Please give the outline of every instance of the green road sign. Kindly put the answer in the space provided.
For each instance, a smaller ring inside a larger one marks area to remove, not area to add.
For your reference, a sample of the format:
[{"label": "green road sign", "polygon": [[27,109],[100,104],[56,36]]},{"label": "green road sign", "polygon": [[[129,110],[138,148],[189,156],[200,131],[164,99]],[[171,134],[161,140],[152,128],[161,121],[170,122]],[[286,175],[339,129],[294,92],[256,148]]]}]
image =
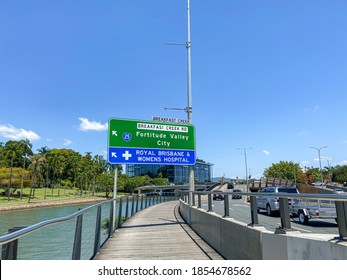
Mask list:
[{"label": "green road sign", "polygon": [[114,119],[109,119],[108,145],[108,158],[110,163],[148,163],[167,164],[195,164],[195,129],[193,125],[164,123],[160,122],[153,122],[138,120]]}]

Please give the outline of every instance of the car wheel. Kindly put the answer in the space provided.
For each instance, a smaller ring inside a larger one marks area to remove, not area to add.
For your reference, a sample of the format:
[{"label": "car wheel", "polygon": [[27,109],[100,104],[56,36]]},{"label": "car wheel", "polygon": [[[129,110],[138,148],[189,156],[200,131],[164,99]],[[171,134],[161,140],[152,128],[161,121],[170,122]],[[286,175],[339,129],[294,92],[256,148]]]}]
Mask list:
[{"label": "car wheel", "polygon": [[267,215],[271,216],[272,215],[272,211],[270,206],[271,205],[267,204],[266,209]]},{"label": "car wheel", "polygon": [[308,218],[303,211],[299,211],[298,216],[299,222],[302,224],[307,225],[308,223]]}]

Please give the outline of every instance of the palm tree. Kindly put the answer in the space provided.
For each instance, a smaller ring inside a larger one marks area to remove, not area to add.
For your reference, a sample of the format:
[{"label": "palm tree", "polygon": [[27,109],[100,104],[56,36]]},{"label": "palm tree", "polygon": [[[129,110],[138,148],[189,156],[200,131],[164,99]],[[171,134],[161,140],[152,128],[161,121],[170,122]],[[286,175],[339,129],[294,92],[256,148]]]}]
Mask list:
[{"label": "palm tree", "polygon": [[39,155],[35,155],[32,157],[32,161],[29,167],[29,168],[31,172],[31,185],[30,192],[28,200],[28,204],[30,201],[31,197],[33,197],[34,196],[33,191],[35,190],[34,187],[35,185],[42,177],[43,172],[41,171],[44,169],[45,163],[45,158],[43,155],[37,154]]},{"label": "palm tree", "polygon": [[27,156],[29,156],[33,154],[32,150],[32,145],[28,139],[24,139],[26,140],[21,140],[20,143],[22,156],[24,159],[23,163],[22,176],[21,186],[20,195],[20,199],[22,199],[23,188],[24,180],[24,172],[26,165],[26,160]]},{"label": "palm tree", "polygon": [[43,165],[42,168],[40,170],[41,173],[43,178],[45,177],[44,190],[44,200],[46,197],[46,190],[49,184],[49,166],[47,158],[47,153],[51,150],[46,146],[43,147],[37,150],[39,155],[40,155],[45,159],[42,161]]},{"label": "palm tree", "polygon": [[6,193],[9,201],[10,197],[11,190],[12,184],[12,171],[14,163],[14,160],[18,154],[19,146],[17,141],[9,141],[5,144],[4,149],[4,154],[5,160],[9,160],[10,162],[10,178],[8,187],[6,191]]}]

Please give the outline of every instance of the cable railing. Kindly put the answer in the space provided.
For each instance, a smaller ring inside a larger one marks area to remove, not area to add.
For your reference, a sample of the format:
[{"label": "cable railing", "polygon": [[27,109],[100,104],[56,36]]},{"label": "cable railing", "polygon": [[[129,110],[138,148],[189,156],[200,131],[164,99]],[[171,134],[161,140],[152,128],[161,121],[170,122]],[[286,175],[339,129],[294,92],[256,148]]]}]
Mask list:
[{"label": "cable railing", "polygon": [[78,210],[70,215],[43,221],[29,226],[17,226],[8,230],[9,233],[0,237],[0,245],[2,245],[1,256],[1,260],[14,260],[18,259],[31,260],[84,260],[93,259],[100,251],[100,249],[110,237],[116,234],[115,230],[121,227],[124,222],[140,211],[150,206],[169,201],[179,199],[174,193],[164,193],[161,195],[157,193],[152,194],[130,195],[97,203]]},{"label": "cable railing", "polygon": [[[340,239],[347,240],[347,194],[304,194],[282,193],[268,193],[264,194],[259,192],[218,192],[218,195],[223,195],[223,210],[224,212],[222,216],[226,218],[230,217],[229,199],[236,195],[249,197],[251,222],[248,226],[259,226],[257,201],[257,197],[274,197],[278,198],[279,206],[279,210],[281,225],[276,229],[276,233],[285,233],[292,230],[291,221],[291,216],[294,214],[299,216],[299,220],[301,214],[306,215],[305,217],[315,215],[309,212],[310,208],[303,206],[307,200],[313,200],[318,201],[318,204],[329,203],[330,207],[334,209],[336,214],[335,219],[338,225]],[[181,201],[189,205],[198,209],[203,209],[202,201],[208,204],[205,210],[208,212],[213,212],[213,195],[217,193],[213,191],[182,191],[179,192]],[[192,193],[192,200],[190,203],[190,198],[189,193]],[[297,204],[293,202],[297,200]]]}]

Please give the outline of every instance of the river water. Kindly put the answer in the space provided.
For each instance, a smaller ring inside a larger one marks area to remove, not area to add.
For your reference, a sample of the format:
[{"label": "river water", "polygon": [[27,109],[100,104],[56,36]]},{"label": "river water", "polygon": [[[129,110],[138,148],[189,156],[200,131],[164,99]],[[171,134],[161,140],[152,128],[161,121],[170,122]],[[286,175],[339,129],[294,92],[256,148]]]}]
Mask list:
[{"label": "river water", "polygon": [[[19,239],[18,252],[18,259],[33,260],[37,259],[52,260],[57,259],[62,260],[67,259],[71,259],[76,223],[76,218],[63,223],[57,224],[43,228]],[[20,226],[29,226],[43,221],[61,217],[65,217],[81,209],[93,205],[90,203],[50,207],[34,208],[21,210],[7,211],[0,211],[0,236],[7,234],[10,228]],[[83,214],[82,239],[82,244],[81,259],[89,259],[93,253],[93,248],[95,232],[96,211],[96,207]],[[101,218],[102,220],[109,216],[110,212],[110,203],[104,203],[101,209]],[[135,212],[136,202],[138,203],[138,210],[141,210],[141,202],[135,200],[134,207],[132,207],[132,200],[129,198],[128,211],[128,216],[131,216],[132,211]],[[122,200],[122,216],[126,216],[126,200]],[[102,230],[101,243],[107,238],[107,230]],[[116,207],[116,214],[118,216],[120,204],[117,200]],[[144,202],[142,208],[146,207]]]},{"label": "river water", "polygon": [[[27,260],[67,260],[71,259],[77,218],[69,220],[69,221],[44,227],[18,240],[18,259]],[[56,218],[66,217],[81,209],[97,203],[85,203],[83,204],[67,205],[50,207],[34,208],[20,210],[6,211],[0,211],[0,236],[7,234],[9,229],[15,227],[35,225],[40,222]],[[81,259],[84,260],[88,259],[93,255],[95,234],[97,207],[94,207],[83,214],[82,231],[82,240]],[[173,199],[170,197],[156,197],[145,196],[136,198],[134,202],[130,196],[128,200],[122,197],[121,204],[119,198],[116,203],[116,218],[119,214],[119,210],[121,210],[121,216],[126,217],[130,217],[134,213],[151,205]],[[101,209],[101,225],[108,223],[104,220],[110,216],[110,207],[111,203],[103,203]],[[108,233],[107,229],[102,229],[100,240],[101,244],[107,239]]]}]

